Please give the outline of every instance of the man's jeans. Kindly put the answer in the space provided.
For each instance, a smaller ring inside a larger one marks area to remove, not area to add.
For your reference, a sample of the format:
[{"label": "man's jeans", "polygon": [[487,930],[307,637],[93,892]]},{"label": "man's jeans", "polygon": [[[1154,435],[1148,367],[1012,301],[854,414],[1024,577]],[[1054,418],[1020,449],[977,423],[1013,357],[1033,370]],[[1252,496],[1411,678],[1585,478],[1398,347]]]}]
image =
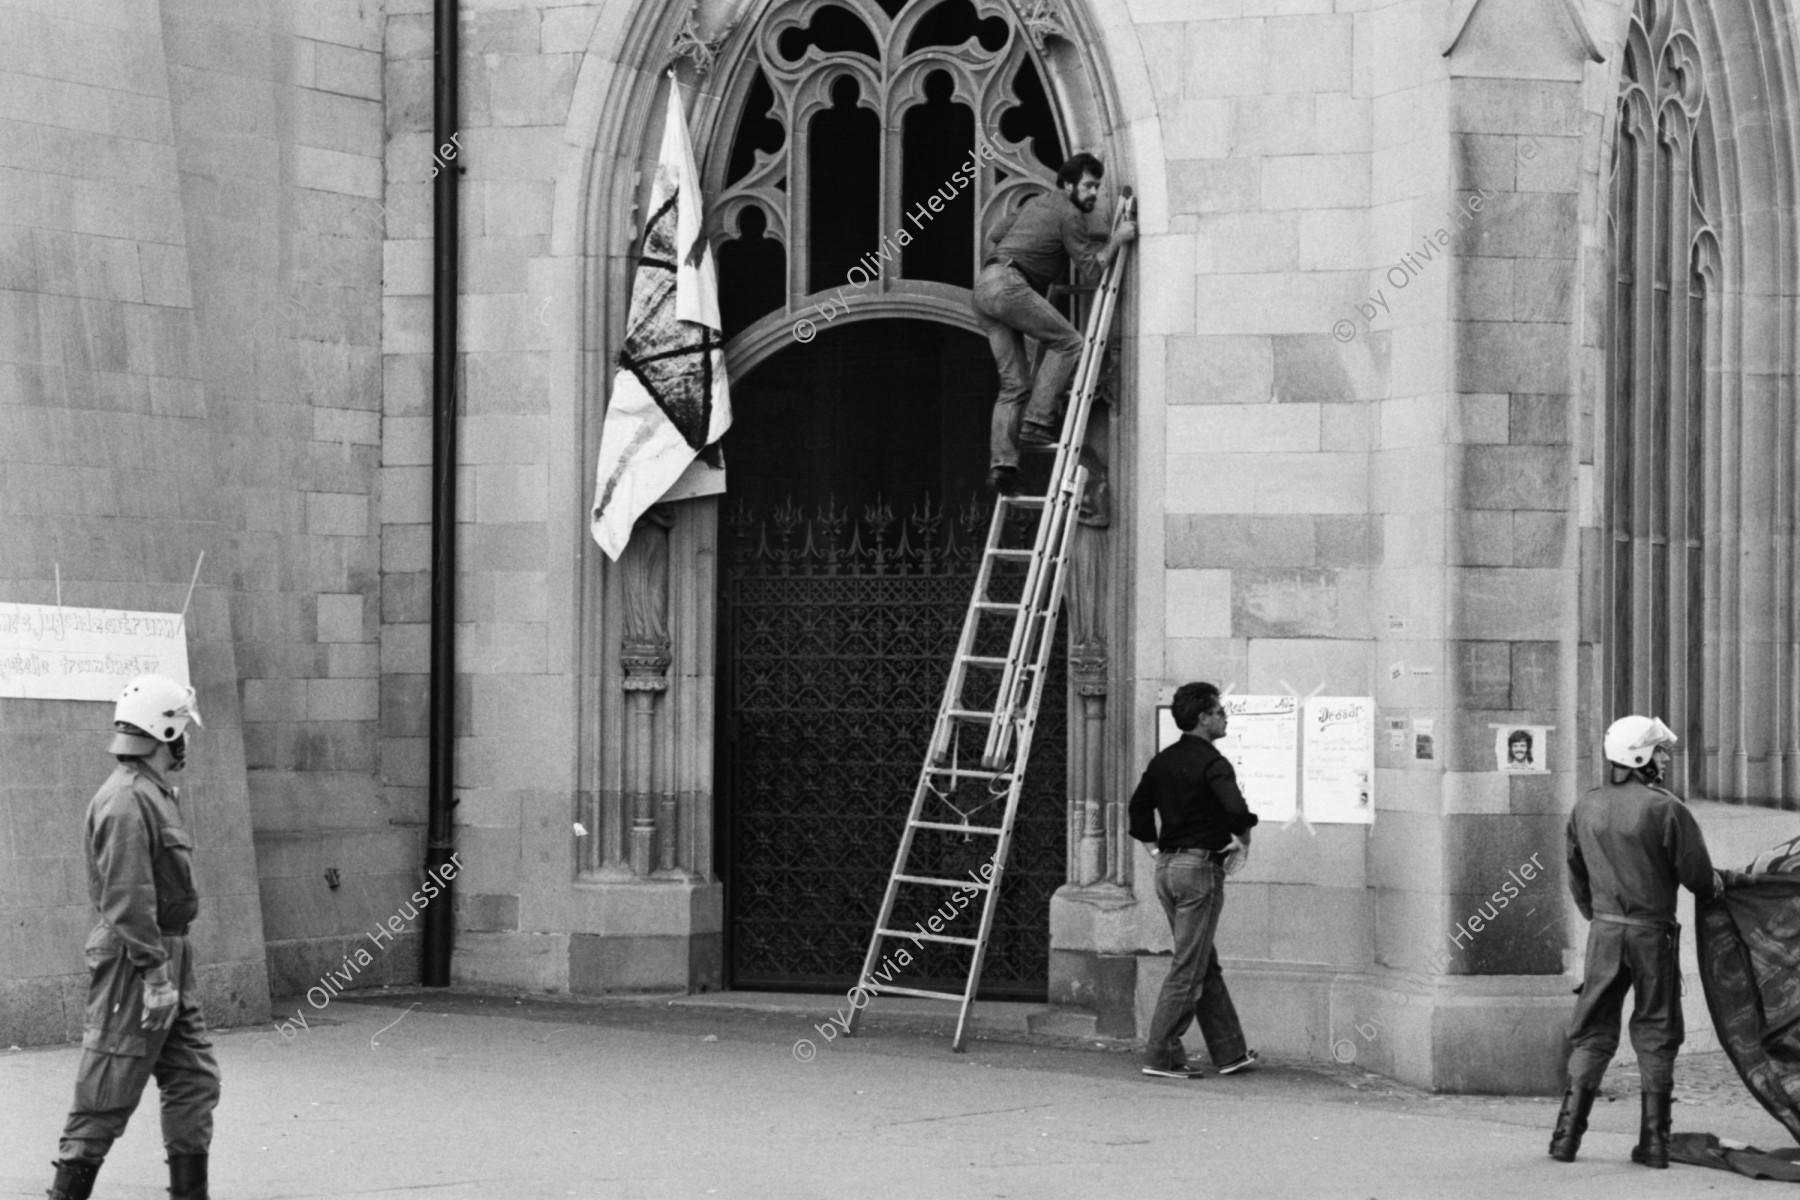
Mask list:
[{"label": "man's jeans", "polygon": [[[995,264],[982,269],[973,292],[973,308],[994,356],[1001,383],[993,412],[990,443],[990,467],[1019,465],[1018,437],[1021,420],[1045,427],[1059,428],[1060,399],[1078,365],[1084,338],[1078,331],[1011,266]],[[1028,334],[1045,348],[1034,385],[1031,378],[1024,340]]]},{"label": "man's jeans", "polygon": [[1161,1068],[1173,1067],[1187,1060],[1181,1037],[1192,1020],[1197,1020],[1214,1066],[1222,1066],[1246,1054],[1245,1039],[1214,949],[1214,937],[1222,908],[1225,877],[1222,865],[1207,851],[1179,851],[1158,856],[1155,879],[1156,892],[1173,930],[1174,953],[1171,969],[1160,993],[1149,1030],[1145,1064]]}]

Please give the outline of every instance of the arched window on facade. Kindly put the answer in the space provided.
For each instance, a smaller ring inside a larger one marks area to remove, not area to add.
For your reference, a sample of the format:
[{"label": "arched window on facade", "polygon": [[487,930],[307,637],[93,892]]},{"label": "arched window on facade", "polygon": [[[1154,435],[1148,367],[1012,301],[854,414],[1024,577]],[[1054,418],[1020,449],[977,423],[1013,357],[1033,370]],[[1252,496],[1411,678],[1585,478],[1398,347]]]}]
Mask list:
[{"label": "arched window on facade", "polygon": [[1743,731],[1723,729],[1735,708],[1721,704],[1720,679],[1742,652],[1728,614],[1742,581],[1721,575],[1721,495],[1718,469],[1726,436],[1717,378],[1708,365],[1716,356],[1720,255],[1713,210],[1717,196],[1711,125],[1699,51],[1681,8],[1670,0],[1639,0],[1624,49],[1607,218],[1610,282],[1605,394],[1598,449],[1604,541],[1604,691],[1607,720],[1632,711],[1659,715],[1680,737],[1671,784],[1688,795],[1737,798],[1728,763],[1721,771],[1720,747],[1744,749]]},{"label": "arched window on facade", "polygon": [[841,317],[908,314],[972,327],[966,304],[984,244],[981,232],[1033,195],[1048,189],[1065,154],[1035,48],[993,0],[944,0],[936,4],[887,0],[796,0],[773,7],[754,32],[754,49],[729,90],[728,110],[738,113],[728,152],[709,165],[707,182],[720,264],[722,315],[728,340],[759,324],[784,331],[805,318],[820,332]]}]

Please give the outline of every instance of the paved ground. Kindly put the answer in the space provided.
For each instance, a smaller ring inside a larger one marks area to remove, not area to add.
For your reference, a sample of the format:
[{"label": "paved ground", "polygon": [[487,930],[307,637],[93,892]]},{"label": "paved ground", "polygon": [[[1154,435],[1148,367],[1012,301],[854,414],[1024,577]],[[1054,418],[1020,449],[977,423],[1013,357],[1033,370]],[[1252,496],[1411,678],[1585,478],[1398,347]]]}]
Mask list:
[{"label": "paved ground", "polygon": [[[1627,1077],[1617,1102],[1600,1104],[1580,1163],[1560,1166],[1545,1155],[1553,1101],[1427,1096],[1358,1070],[1274,1064],[1252,1075],[1182,1082],[1144,1079],[1127,1047],[1022,1034],[1007,1019],[991,1020],[962,1056],[949,1053],[943,1022],[875,1007],[857,1039],[826,1041],[813,1027],[833,1006],[814,1000],[783,1002],[788,1011],[744,1011],[709,1002],[562,1002],[493,993],[393,992],[335,999],[289,1039],[265,1027],[216,1035],[227,1088],[212,1162],[218,1200],[600,1197],[621,1200],[719,1196],[759,1200],[1122,1197],[1177,1190],[1199,1196],[1325,1200],[1723,1197],[1785,1195],[1788,1187],[1680,1165],[1654,1173],[1626,1161],[1636,1130],[1636,1084]],[[0,1197],[41,1196],[79,1052],[64,1048],[0,1053]],[[1770,1147],[1789,1144],[1784,1131],[1741,1090],[1718,1055],[1682,1058],[1675,1128],[1703,1129]],[[144,1110],[103,1171],[96,1199],[151,1200],[167,1187],[152,1110]],[[795,1057],[799,1038],[815,1043],[809,1063]]]}]

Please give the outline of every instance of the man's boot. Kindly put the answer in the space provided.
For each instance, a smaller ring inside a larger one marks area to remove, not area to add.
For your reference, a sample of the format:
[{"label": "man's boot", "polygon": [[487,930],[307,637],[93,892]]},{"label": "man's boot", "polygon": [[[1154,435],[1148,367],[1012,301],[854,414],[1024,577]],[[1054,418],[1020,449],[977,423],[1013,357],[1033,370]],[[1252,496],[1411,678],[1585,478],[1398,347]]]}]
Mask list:
[{"label": "man's boot", "polygon": [[60,1160],[52,1164],[56,1169],[55,1178],[47,1194],[48,1200],[89,1200],[102,1161],[95,1159]]},{"label": "man's boot", "polygon": [[1575,1161],[1581,1140],[1587,1129],[1589,1115],[1598,1092],[1597,1088],[1575,1086],[1566,1093],[1549,1148],[1550,1156],[1564,1163]]},{"label": "man's boot", "polygon": [[1671,1123],[1672,1094],[1644,1092],[1642,1096],[1640,1139],[1631,1154],[1632,1161],[1652,1168],[1665,1169],[1669,1166],[1669,1146]]},{"label": "man's boot", "polygon": [[209,1200],[207,1186],[207,1169],[208,1155],[204,1153],[191,1153],[183,1154],[171,1153],[168,1159],[171,1183],[170,1190],[171,1200]]}]

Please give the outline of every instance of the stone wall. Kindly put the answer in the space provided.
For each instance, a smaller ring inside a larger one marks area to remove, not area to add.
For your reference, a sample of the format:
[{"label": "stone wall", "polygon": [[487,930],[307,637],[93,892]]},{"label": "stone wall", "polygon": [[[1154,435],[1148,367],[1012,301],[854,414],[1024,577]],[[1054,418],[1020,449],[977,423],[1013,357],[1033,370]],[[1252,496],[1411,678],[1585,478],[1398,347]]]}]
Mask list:
[{"label": "stone wall", "polygon": [[[1457,8],[1395,2],[1348,14],[1312,6],[1134,4],[1109,53],[1148,64],[1150,95],[1124,94],[1135,128],[1156,124],[1166,161],[1167,221],[1157,222],[1147,201],[1140,300],[1140,389],[1135,766],[1153,751],[1151,709],[1182,681],[1202,677],[1246,691],[1373,695],[1378,703],[1375,824],[1259,828],[1249,869],[1234,879],[1220,937],[1257,1041],[1322,1058],[1348,1026],[1377,1016],[1388,1034],[1364,1062],[1429,1086],[1539,1090],[1554,1086],[1559,1039],[1548,1008],[1560,993],[1567,909],[1559,877],[1476,941],[1450,942],[1457,919],[1499,885],[1493,877],[1536,851],[1560,863],[1559,817],[1572,792],[1574,602],[1570,353],[1574,341],[1575,207],[1583,46],[1553,5],[1523,4]],[[1102,955],[1139,948],[1139,1032],[1165,967],[1166,927],[1150,896],[1151,862],[1139,854],[1136,920],[1095,941]],[[1557,726],[1552,775],[1508,780],[1492,768],[1492,722]],[[1417,722],[1434,728],[1432,757],[1414,755]],[[1536,1031],[1503,1047],[1494,1028]]]},{"label": "stone wall", "polygon": [[380,619],[384,680],[381,756],[388,794],[423,812],[427,769],[431,420],[431,192],[433,169],[461,170],[461,416],[458,461],[458,646],[457,846],[467,870],[458,878],[456,979],[566,987],[574,833],[576,608],[585,488],[572,385],[549,350],[575,341],[582,298],[573,260],[552,256],[553,218],[568,151],[563,139],[574,87],[601,4],[501,3],[463,8],[461,126],[448,153],[433,144],[431,0],[395,0],[387,5],[387,201],[390,217],[384,289],[382,504],[380,511],[384,598]]},{"label": "stone wall", "polygon": [[[304,989],[341,957],[342,945],[390,913],[417,881],[422,814],[379,786],[379,562],[376,532],[383,132],[380,15],[357,3],[215,5],[182,0],[122,6],[98,1],[0,9],[0,327],[0,500],[9,515],[0,550],[0,597],[49,603],[59,568],[68,605],[179,610],[198,554],[207,555],[188,619],[191,665],[208,721],[183,790],[199,842],[203,916],[196,933],[209,1009],[217,1023],[262,1019],[269,993]],[[104,705],[0,701],[6,822],[4,1014],[9,1040],[53,1040],[79,1031],[83,935],[89,920],[78,837],[83,806],[104,774]]]}]

